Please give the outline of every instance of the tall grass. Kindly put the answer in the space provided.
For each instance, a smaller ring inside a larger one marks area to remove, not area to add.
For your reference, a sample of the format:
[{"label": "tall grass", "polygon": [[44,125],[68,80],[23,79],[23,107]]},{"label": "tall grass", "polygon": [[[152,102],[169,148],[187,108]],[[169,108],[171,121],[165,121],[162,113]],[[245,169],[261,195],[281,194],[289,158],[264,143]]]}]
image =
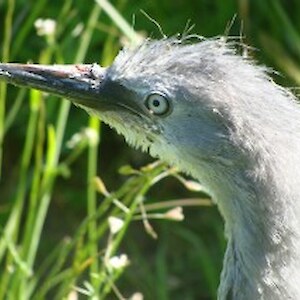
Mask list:
[{"label": "tall grass", "polygon": [[[28,96],[29,106],[27,126],[24,143],[22,148],[15,192],[11,196],[11,204],[7,218],[1,229],[0,252],[0,299],[70,299],[78,294],[86,295],[91,299],[103,299],[112,292],[117,298],[124,299],[114,283],[122,274],[129,261],[126,255],[117,256],[118,250],[127,230],[129,223],[135,218],[139,218],[138,206],[142,207],[143,197],[154,183],[175,172],[161,163],[150,165],[138,171],[127,168],[123,169],[131,176],[122,186],[113,193],[108,193],[101,180],[97,176],[99,138],[100,134],[100,119],[91,115],[84,133],[77,135],[70,151],[66,157],[61,156],[70,107],[70,102],[63,100],[57,110],[57,119],[53,125],[47,121],[47,109],[51,108],[51,103],[44,102],[45,95],[33,89]],[[87,152],[86,195],[87,203],[87,216],[73,236],[61,242],[56,249],[51,249],[43,260],[37,259],[45,222],[57,178],[72,172],[71,168],[76,159],[86,148]],[[94,6],[82,32],[79,46],[75,55],[74,64],[84,61],[101,12],[101,6],[112,17],[117,25],[122,27],[123,32],[134,44],[139,37],[113,7],[107,1],[99,1]],[[55,31],[44,34],[45,47],[40,53],[39,63],[48,64],[54,61],[64,63],[59,43],[59,32],[64,32],[63,23],[57,23]],[[1,84],[1,136],[2,146],[5,130],[12,126],[18,115],[22,104],[28,95],[21,90],[9,110],[5,120],[6,85]],[[13,21],[14,1],[9,1],[6,14],[3,61],[9,61],[10,39]],[[62,20],[68,16],[68,1],[57,19]],[[22,30],[16,38],[16,44],[26,38],[26,31]],[[176,220],[176,217],[156,213],[156,217]],[[32,20],[37,10],[33,9],[27,19]],[[143,208],[143,220],[150,228]],[[99,191],[103,194],[104,199],[99,203]],[[102,57],[103,61],[108,61],[108,57]],[[111,222],[106,221],[109,215]],[[44,27],[48,23],[44,19]]]},{"label": "tall grass", "polygon": [[[60,160],[62,145],[70,107],[70,102],[62,101],[58,110],[58,117],[55,125],[47,124],[45,113],[45,106],[42,101],[43,95],[37,91],[31,91],[29,99],[29,117],[24,145],[21,157],[17,187],[6,223],[2,229],[0,245],[1,274],[0,299],[30,299],[44,297],[54,287],[56,292],[52,293],[54,298],[61,299],[66,296],[72,291],[76,291],[75,285],[82,274],[89,270],[89,285],[88,293],[95,299],[102,298],[101,281],[107,295],[114,280],[110,280],[108,287],[107,263],[104,267],[98,247],[98,240],[107,234],[106,220],[99,221],[97,214],[97,195],[93,180],[97,174],[97,152],[99,141],[100,120],[94,117],[90,117],[88,129],[91,134],[85,146],[88,150],[87,193],[87,220],[77,234],[79,239],[74,238],[71,243],[63,245],[44,262],[49,266],[45,268],[42,263],[40,268],[36,269],[36,259],[43,229],[56,178],[69,166],[71,160],[67,158],[66,163]],[[73,63],[78,63],[84,60],[101,11],[100,5],[95,5],[88,20]],[[46,47],[41,53],[39,62],[44,64],[51,63],[53,58],[63,64],[63,58],[57,55],[59,48],[56,39],[56,31],[45,36]],[[7,9],[5,27],[5,36],[2,61],[9,61],[10,40],[13,21],[14,1],[9,1]],[[5,108],[6,86],[1,83],[1,147],[3,142],[5,123]],[[17,116],[17,112],[20,108],[20,102],[17,98],[10,111],[10,124]],[[105,210],[100,204],[100,212],[111,208],[112,197],[105,201]],[[73,266],[67,268],[64,263],[69,256],[74,256]],[[67,11],[63,9],[58,19],[66,18]],[[68,157],[73,157],[79,150],[75,147]],[[99,279],[97,275],[102,264],[103,277]],[[128,199],[128,203],[136,198],[132,195]],[[103,228],[99,235],[97,231],[99,227]],[[120,235],[115,235],[116,239],[120,241]],[[114,269],[109,274],[114,277]],[[115,253],[115,245],[111,254]],[[81,244],[81,238],[86,241]],[[79,146],[81,151],[85,147]],[[111,238],[112,244],[116,240]],[[20,97],[25,97],[23,92]],[[45,130],[48,130],[45,138]],[[107,261],[111,255],[107,255]],[[46,142],[47,148],[43,147]],[[23,34],[21,30],[19,37]]]}]

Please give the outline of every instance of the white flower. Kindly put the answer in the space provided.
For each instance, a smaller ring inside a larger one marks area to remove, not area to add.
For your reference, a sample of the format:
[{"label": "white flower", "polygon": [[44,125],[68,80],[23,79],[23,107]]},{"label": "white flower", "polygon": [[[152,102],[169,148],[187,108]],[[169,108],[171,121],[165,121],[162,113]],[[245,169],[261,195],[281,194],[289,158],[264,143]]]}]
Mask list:
[{"label": "white flower", "polygon": [[78,300],[78,294],[76,290],[72,290],[67,296],[67,300]]},{"label": "white flower", "polygon": [[199,183],[195,181],[191,180],[185,180],[184,184],[186,188],[192,191],[198,192],[203,191],[204,191],[204,190],[203,186]]},{"label": "white flower", "polygon": [[124,221],[122,219],[115,217],[112,216],[108,217],[108,220],[110,231],[113,235],[120,231],[124,224]]},{"label": "white flower", "polygon": [[52,19],[42,19],[40,18],[35,21],[34,25],[37,31],[37,35],[42,36],[49,36],[54,35],[56,28],[56,21]]},{"label": "white flower", "polygon": [[85,128],[85,134],[89,141],[91,145],[96,145],[98,142],[98,133],[95,129],[88,127],[89,128]]},{"label": "white flower", "polygon": [[130,298],[130,300],[143,300],[144,299],[143,294],[139,293],[141,292],[137,292],[133,294]]},{"label": "white flower", "polygon": [[80,36],[80,35],[83,31],[84,27],[83,23],[78,23],[73,30],[71,34],[73,37],[77,37]]},{"label": "white flower", "polygon": [[184,220],[183,210],[182,207],[176,207],[168,211],[164,214],[165,218],[166,218],[170,220],[176,221],[180,221]]},{"label": "white flower", "polygon": [[98,143],[98,135],[97,131],[91,128],[87,127],[88,128],[83,128],[78,132],[73,135],[67,143],[67,147],[71,149],[75,148],[79,144],[82,142],[88,142],[93,145]]},{"label": "white flower", "polygon": [[74,148],[81,142],[83,138],[81,133],[76,133],[69,139],[71,140],[68,140],[66,144],[69,149],[73,149]]},{"label": "white flower", "polygon": [[125,267],[129,264],[129,260],[126,254],[122,254],[119,256],[114,256],[110,258],[108,262],[108,266],[112,268],[113,269],[120,269]]}]

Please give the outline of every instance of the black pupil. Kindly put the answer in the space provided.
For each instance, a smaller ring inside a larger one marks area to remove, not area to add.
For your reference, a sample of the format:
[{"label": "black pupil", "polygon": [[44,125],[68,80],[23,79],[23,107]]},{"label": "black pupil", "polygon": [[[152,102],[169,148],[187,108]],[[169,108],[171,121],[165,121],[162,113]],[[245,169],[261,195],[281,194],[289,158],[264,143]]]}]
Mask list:
[{"label": "black pupil", "polygon": [[154,99],[152,104],[154,105],[152,106],[158,107],[160,105],[160,101],[158,99]]}]

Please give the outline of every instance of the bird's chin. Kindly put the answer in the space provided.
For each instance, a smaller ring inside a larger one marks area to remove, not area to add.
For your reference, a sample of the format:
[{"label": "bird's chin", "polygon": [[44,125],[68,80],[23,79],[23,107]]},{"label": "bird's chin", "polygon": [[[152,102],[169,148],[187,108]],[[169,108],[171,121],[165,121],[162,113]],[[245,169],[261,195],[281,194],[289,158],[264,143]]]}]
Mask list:
[{"label": "bird's chin", "polygon": [[[122,111],[118,110],[118,112],[113,109],[102,110],[102,111],[92,109],[85,107],[83,107],[89,114],[98,116],[101,120],[110,127],[114,129],[119,134],[124,136],[126,142],[132,147],[141,151],[150,153],[150,149],[155,142],[156,137],[150,125],[145,122],[136,122],[136,119],[141,117],[138,115],[132,114],[125,109]],[[142,125],[136,125],[140,123]]]}]

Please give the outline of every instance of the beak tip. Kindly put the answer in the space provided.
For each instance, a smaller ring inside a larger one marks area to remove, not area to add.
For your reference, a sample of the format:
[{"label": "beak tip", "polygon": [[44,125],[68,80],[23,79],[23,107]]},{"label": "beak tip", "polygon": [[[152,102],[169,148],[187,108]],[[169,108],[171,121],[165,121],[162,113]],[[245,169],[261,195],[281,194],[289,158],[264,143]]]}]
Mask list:
[{"label": "beak tip", "polygon": [[97,98],[98,94],[98,89],[95,87],[99,87],[104,80],[106,71],[106,69],[97,64],[50,65],[29,64],[7,63],[0,63],[0,80],[14,85],[32,88],[67,98],[71,100],[75,103],[84,104],[92,103],[94,106],[94,102],[90,98]]}]

